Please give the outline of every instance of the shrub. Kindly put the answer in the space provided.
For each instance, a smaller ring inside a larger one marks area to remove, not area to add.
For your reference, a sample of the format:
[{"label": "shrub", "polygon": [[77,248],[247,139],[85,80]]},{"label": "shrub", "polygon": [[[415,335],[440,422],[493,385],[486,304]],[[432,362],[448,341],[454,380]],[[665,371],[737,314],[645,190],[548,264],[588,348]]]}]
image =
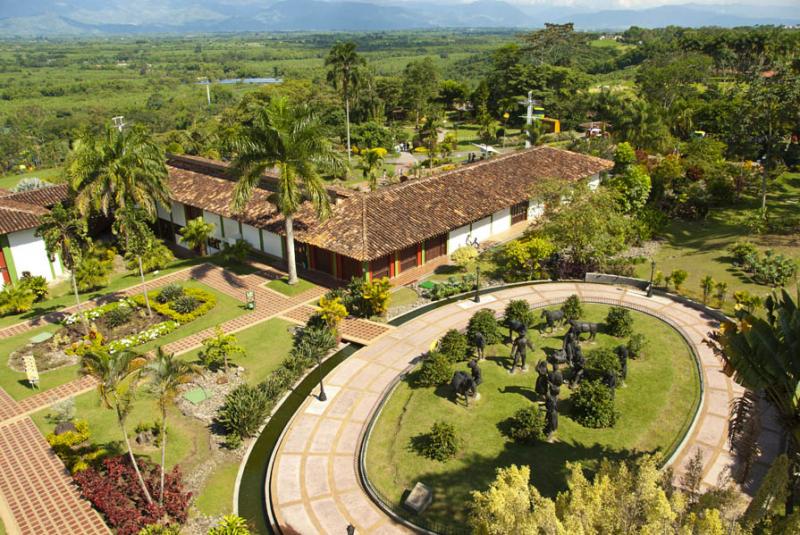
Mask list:
[{"label": "shrub", "polygon": [[49,287],[46,279],[42,276],[23,275],[18,282],[19,285],[30,290],[33,294],[34,298],[34,302],[39,302],[44,300],[47,296]]},{"label": "shrub", "polygon": [[171,524],[151,524],[141,529],[137,535],[180,535],[181,529],[181,525]]},{"label": "shrub", "polygon": [[453,363],[467,358],[468,346],[468,341],[466,336],[455,329],[450,329],[439,341],[438,348],[439,352],[449,359],[449,361]]},{"label": "shrub", "polygon": [[90,432],[88,422],[84,420],[74,421],[75,431],[70,430],[60,434],[50,433],[45,437],[48,443],[70,472],[74,474],[97,465],[102,458],[107,454],[106,450],[94,444],[89,444]]},{"label": "shrub", "polygon": [[794,259],[788,258],[781,254],[775,254],[772,250],[767,250],[763,257],[759,257],[754,261],[752,266],[753,278],[757,283],[775,286],[782,286],[791,280],[794,279],[797,273],[797,265]]},{"label": "shrub", "polygon": [[110,310],[103,316],[107,325],[112,329],[125,324],[130,320],[133,314],[133,309],[125,304],[122,304]]},{"label": "shrub", "polygon": [[562,305],[561,309],[564,313],[564,317],[565,321],[579,319],[583,314],[582,304],[579,297],[575,294],[573,294],[567,298],[567,299]]},{"label": "shrub", "polygon": [[354,277],[347,286],[343,303],[348,312],[353,315],[359,317],[368,318],[374,316],[381,316],[385,314],[388,308],[390,298],[391,284],[387,276],[380,279],[368,282],[362,279]]},{"label": "shrub", "polygon": [[320,358],[336,347],[337,343],[336,338],[332,330],[324,326],[312,326],[310,325],[297,331],[293,339],[293,345],[289,355],[297,362],[289,368],[305,368],[313,364]]},{"label": "shrub", "polygon": [[234,514],[230,514],[222,517],[218,524],[210,529],[207,535],[252,535],[245,519]]},{"label": "shrub", "polygon": [[530,306],[527,300],[522,299],[518,300],[511,300],[506,306],[504,313],[504,321],[507,325],[511,321],[517,321],[525,325],[530,328],[536,323],[535,315]]},{"label": "shrub", "polygon": [[606,348],[591,350],[586,359],[586,368],[592,378],[604,378],[612,375],[618,375],[621,370],[621,365],[618,356],[612,349]]},{"label": "shrub", "polygon": [[702,292],[703,297],[702,301],[704,305],[708,303],[709,298],[716,284],[715,280],[709,275],[707,275],[701,279],[700,285]]},{"label": "shrub", "polygon": [[251,248],[248,242],[242,239],[237,239],[234,244],[224,243],[222,251],[219,253],[224,262],[243,262],[247,257],[250,254]]},{"label": "shrub", "polygon": [[758,249],[753,243],[745,240],[746,241],[738,241],[729,247],[728,250],[733,258],[733,263],[738,266],[744,267],[748,270],[745,266],[747,259],[752,256],[758,255]]},{"label": "shrub", "polygon": [[542,278],[546,275],[541,264],[550,257],[556,248],[549,239],[541,237],[526,239],[513,240],[504,246],[497,255],[497,261],[501,268],[503,279],[508,282]]},{"label": "shrub", "polygon": [[330,298],[323,296],[319,301],[319,305],[320,309],[318,313],[321,318],[329,328],[335,331],[340,323],[347,315],[347,310],[342,302],[342,298],[337,296]]},{"label": "shrub", "polygon": [[544,440],[546,437],[545,429],[546,425],[546,416],[537,405],[530,405],[520,409],[510,418],[508,434],[510,438],[522,442],[527,442],[529,443]]},{"label": "shrub", "polygon": [[113,262],[116,252],[113,248],[106,247],[102,245],[93,245],[89,250],[75,269],[75,276],[78,289],[82,292],[98,289],[107,286],[109,282],[110,275],[113,269]]},{"label": "shrub", "polygon": [[181,314],[188,314],[198,308],[201,302],[195,297],[188,295],[182,295],[170,303],[169,307],[173,310]]},{"label": "shrub", "polygon": [[686,280],[688,276],[687,270],[679,269],[675,269],[670,273],[670,278],[676,290],[680,290],[681,286]]},{"label": "shrub", "polygon": [[478,258],[478,252],[475,247],[468,245],[464,245],[455,250],[450,256],[453,263],[459,267],[462,271],[466,271],[469,266]]},{"label": "shrub", "polygon": [[646,339],[644,335],[639,333],[632,334],[627,343],[627,347],[629,354],[629,358],[638,358],[642,357],[647,343]]},{"label": "shrub", "polygon": [[223,404],[217,411],[217,420],[225,429],[227,433],[236,435],[242,438],[254,436],[267,416],[272,406],[272,402],[261,388],[249,385],[245,383],[237,387],[227,395]]},{"label": "shrub", "polygon": [[57,424],[71,421],[75,418],[76,410],[74,397],[70,397],[55,403],[51,407],[51,411],[48,415],[48,420]]},{"label": "shrub", "polygon": [[623,307],[611,307],[605,319],[606,327],[609,334],[616,337],[622,337],[629,336],[633,330],[633,318],[629,310]]},{"label": "shrub", "polygon": [[599,380],[583,380],[571,397],[575,420],[584,427],[596,428],[614,427],[617,416],[614,404],[613,391]]},{"label": "shrub", "polygon": [[474,314],[468,322],[467,333],[468,340],[475,340],[475,333],[480,332],[484,337],[487,345],[495,344],[502,341],[499,325],[493,311],[489,309],[481,309]]},{"label": "shrub", "polygon": [[[147,503],[127,454],[105,459],[100,469],[89,468],[76,474],[74,478],[82,493],[103,516],[111,528],[119,535],[136,535],[142,528],[166,520],[182,524],[187,518],[191,493],[184,491],[180,470],[177,466],[165,475],[163,505],[159,505],[157,501],[151,504]],[[159,466],[141,456],[137,462],[148,490],[154,496],[158,495],[160,472]]]},{"label": "shrub", "polygon": [[18,284],[13,285],[5,285],[0,293],[0,316],[23,313],[28,311],[32,308],[35,298],[33,293],[30,289]]},{"label": "shrub", "polygon": [[[142,269],[144,273],[148,273],[166,268],[171,262],[175,260],[175,257],[171,250],[159,240],[154,240],[147,252],[142,255]],[[125,266],[127,270],[138,273],[139,266],[137,257],[130,252],[126,252],[124,256]]]},{"label": "shrub", "polygon": [[444,384],[451,380],[454,372],[453,363],[448,357],[441,353],[437,352],[430,352],[423,360],[422,364],[418,373],[416,382],[418,386],[429,387]]},{"label": "shrub", "polygon": [[156,297],[156,300],[158,303],[165,304],[178,298],[184,295],[184,291],[183,287],[179,284],[175,283],[171,283],[163,287],[158,293]]},{"label": "shrub", "polygon": [[[182,290],[185,295],[181,297],[189,296],[201,303],[189,313],[183,313],[172,308],[173,302],[160,303],[157,298],[161,293],[157,291],[147,292],[153,310],[160,314],[168,317],[172,320],[180,324],[185,324],[205,314],[216,305],[216,296],[210,292],[197,288],[189,288]],[[133,302],[139,306],[145,306],[144,297],[140,294],[136,294],[130,298]],[[180,297],[175,299],[177,301]]]},{"label": "shrub", "polygon": [[235,356],[245,356],[245,349],[239,344],[235,335],[231,334],[225,334],[218,325],[215,330],[215,335],[202,341],[203,347],[198,356],[201,363],[208,368],[217,368],[223,365],[227,371],[229,360]]},{"label": "shrub", "polygon": [[440,421],[434,423],[429,433],[421,439],[420,453],[424,456],[434,460],[445,461],[455,456],[459,447],[459,440],[456,434],[455,427],[447,422]]}]

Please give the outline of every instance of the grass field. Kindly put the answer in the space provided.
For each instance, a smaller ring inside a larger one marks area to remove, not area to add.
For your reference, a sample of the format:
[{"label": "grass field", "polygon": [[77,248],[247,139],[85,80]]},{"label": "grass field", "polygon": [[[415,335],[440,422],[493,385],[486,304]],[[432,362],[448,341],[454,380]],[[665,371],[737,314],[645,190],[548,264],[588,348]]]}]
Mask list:
[{"label": "grass field", "polygon": [[313,288],[314,284],[304,279],[299,278],[297,283],[293,285],[289,285],[286,278],[271,280],[273,281],[267,282],[266,287],[277,292],[289,297],[293,297]]},{"label": "grass field", "polygon": [[[478,388],[482,398],[469,408],[454,403],[449,397],[449,387],[413,389],[408,381],[401,382],[386,404],[371,435],[367,456],[367,472],[372,484],[395,504],[399,504],[404,491],[420,481],[434,489],[435,497],[424,517],[437,522],[463,524],[470,490],[484,490],[493,479],[495,468],[514,464],[531,466],[533,483],[544,495],[551,496],[564,488],[567,461],[581,461],[590,471],[600,458],[625,458],[649,452],[669,452],[686,431],[699,400],[699,380],[692,355],[680,335],[658,319],[633,311],[636,332],[644,333],[649,342],[644,358],[629,362],[628,383],[617,391],[616,402],[621,415],[616,426],[608,429],[590,429],[582,427],[570,418],[569,387],[561,388],[559,428],[554,442],[523,446],[507,439],[500,431],[504,421],[518,409],[537,400],[532,388],[536,377],[534,365],[543,356],[540,347],[560,348],[562,328],[557,336],[532,335],[537,350],[529,354],[529,372],[510,376],[505,368],[509,363],[507,346],[493,346],[482,366],[485,382]],[[456,458],[443,463],[420,457],[410,446],[413,437],[428,432],[433,422],[442,420],[453,423],[464,442]],[[584,355],[595,348],[617,346],[620,341],[605,334],[598,334],[596,343],[582,343]],[[584,305],[586,320],[602,322],[609,308],[605,305]],[[459,363],[457,369],[466,369],[465,363]]]},{"label": "grass field", "polygon": [[22,180],[26,178],[36,177],[49,182],[56,183],[60,181],[61,175],[61,168],[51,168],[49,169],[40,169],[20,174],[7,174],[0,177],[0,188],[6,189],[10,189],[17,185]]}]

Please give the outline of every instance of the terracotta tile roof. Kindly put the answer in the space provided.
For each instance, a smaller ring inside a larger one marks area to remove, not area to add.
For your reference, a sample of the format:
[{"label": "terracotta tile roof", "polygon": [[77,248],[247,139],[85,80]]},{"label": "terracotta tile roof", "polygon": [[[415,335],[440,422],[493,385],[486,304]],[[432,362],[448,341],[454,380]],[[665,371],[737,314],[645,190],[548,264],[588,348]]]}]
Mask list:
[{"label": "terracotta tile roof", "polygon": [[51,207],[57,203],[66,200],[68,196],[68,186],[65,184],[58,184],[32,190],[15,193],[11,191],[7,194],[0,193],[0,198],[3,198],[42,207]]},{"label": "terracotta tile roof", "polygon": [[552,177],[573,180],[587,178],[599,172],[611,169],[614,162],[550,147],[537,147],[528,150],[499,157],[455,170],[404,183],[347,199],[339,203],[329,219],[297,232],[298,240],[360,260],[372,260],[482,218],[527,199],[532,185],[539,180]]},{"label": "terracotta tile roof", "polygon": [[34,228],[38,227],[40,216],[48,213],[48,209],[38,206],[13,200],[8,197],[0,197],[0,234],[7,234],[12,232]]}]

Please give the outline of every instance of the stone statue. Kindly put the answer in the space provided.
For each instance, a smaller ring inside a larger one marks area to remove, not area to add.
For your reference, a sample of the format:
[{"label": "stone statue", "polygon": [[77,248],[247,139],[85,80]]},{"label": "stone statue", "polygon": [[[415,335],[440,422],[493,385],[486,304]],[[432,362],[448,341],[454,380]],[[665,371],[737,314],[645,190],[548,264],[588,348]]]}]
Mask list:
[{"label": "stone statue", "polygon": [[527,348],[534,349],[532,342],[524,334],[520,334],[514,341],[512,345],[512,354],[513,360],[511,368],[508,372],[513,374],[514,370],[517,365],[518,361],[521,361],[521,370],[526,371],[526,366]]},{"label": "stone statue", "polygon": [[624,381],[627,377],[627,371],[629,355],[629,351],[626,345],[619,345],[615,351],[619,360],[621,369],[620,374],[622,380]]},{"label": "stone statue", "polygon": [[509,337],[513,340],[513,333],[517,333],[517,337],[526,336],[527,334],[527,327],[524,323],[514,320],[507,320],[506,325],[509,329]]},{"label": "stone statue", "polygon": [[546,397],[549,387],[548,382],[548,373],[547,364],[544,360],[540,360],[537,364],[535,369],[538,375],[536,380],[534,390],[539,396]]},{"label": "stone statue", "polygon": [[476,359],[472,359],[468,364],[468,366],[471,372],[472,378],[476,388],[482,383],[482,372],[480,368]]},{"label": "stone statue", "polygon": [[558,430],[558,410],[557,406],[558,398],[549,392],[545,399],[546,425],[546,433],[548,438]]},{"label": "stone statue", "polygon": [[484,354],[486,345],[486,341],[484,336],[480,331],[476,331],[476,332],[473,338],[473,342],[476,349],[476,352],[478,359],[483,359],[485,355]]},{"label": "stone statue", "polygon": [[594,340],[598,331],[599,327],[599,323],[586,322],[582,322],[575,320],[569,320],[570,329],[578,340],[581,333],[589,333],[589,340]]},{"label": "stone statue", "polygon": [[555,370],[548,373],[547,378],[548,386],[550,395],[557,398],[560,394],[560,388],[563,384],[563,376],[559,370]]},{"label": "stone statue", "polygon": [[564,312],[561,310],[549,310],[545,309],[542,312],[541,316],[545,321],[548,332],[552,332],[555,327],[563,323],[564,316]]},{"label": "stone statue", "polygon": [[451,380],[451,385],[456,395],[456,404],[458,401],[458,396],[460,395],[464,397],[465,403],[469,407],[469,397],[476,395],[476,386],[474,381],[465,371],[456,371]]},{"label": "stone statue", "polygon": [[580,382],[584,373],[585,365],[585,358],[583,355],[579,345],[576,345],[574,349],[572,368],[573,373],[571,378],[570,387],[573,388]]}]

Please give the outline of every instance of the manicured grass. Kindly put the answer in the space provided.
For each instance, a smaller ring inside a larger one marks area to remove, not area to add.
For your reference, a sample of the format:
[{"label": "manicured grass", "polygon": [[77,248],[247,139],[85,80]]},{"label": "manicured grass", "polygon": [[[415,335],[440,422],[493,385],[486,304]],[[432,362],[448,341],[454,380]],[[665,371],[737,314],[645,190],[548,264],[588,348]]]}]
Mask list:
[{"label": "manicured grass", "polygon": [[239,462],[227,462],[217,466],[208,479],[204,488],[197,497],[194,504],[199,511],[204,514],[210,516],[216,516],[232,513],[232,503],[236,477],[238,473],[239,466]]},{"label": "manicured grass", "polygon": [[[699,300],[702,296],[700,281],[705,275],[711,275],[716,282],[723,281],[728,283],[728,298],[723,310],[731,314],[734,301],[732,297],[734,291],[745,290],[757,295],[767,295],[772,288],[754,283],[748,274],[733,266],[732,259],[726,248],[740,240],[750,240],[762,250],[771,249],[800,261],[800,246],[795,235],[755,235],[739,224],[737,219],[743,209],[752,209],[760,205],[760,199],[748,198],[737,206],[713,210],[704,221],[672,221],[665,233],[665,239],[655,255],[656,269],[668,274],[674,269],[685,269],[689,274],[680,292]],[[777,218],[800,216],[800,173],[786,173],[769,194],[768,211]],[[650,275],[650,263],[637,265],[637,276],[647,279]],[[711,305],[717,305],[716,299],[712,299]],[[789,288],[794,288],[797,283],[791,283]]]},{"label": "manicured grass", "polygon": [[6,189],[10,189],[16,186],[23,179],[32,177],[36,177],[48,182],[57,183],[61,181],[61,168],[51,168],[49,169],[41,169],[20,174],[7,174],[0,177],[0,188]]},{"label": "manicured grass", "polygon": [[412,304],[417,301],[419,297],[415,291],[405,287],[401,287],[391,292],[389,307],[398,307]]},{"label": "manicured grass", "polygon": [[[582,427],[570,418],[570,390],[566,385],[561,388],[559,427],[553,443],[522,445],[507,439],[500,431],[504,421],[517,410],[537,400],[533,389],[536,362],[544,357],[541,347],[560,348],[563,327],[553,337],[530,333],[538,350],[529,353],[527,373],[510,376],[506,368],[509,363],[507,346],[494,346],[487,351],[488,359],[482,363],[484,383],[478,388],[482,398],[469,408],[450,400],[450,387],[428,388],[411,388],[409,381],[401,382],[386,404],[371,435],[367,456],[367,471],[373,485],[395,505],[399,505],[404,492],[420,481],[434,489],[435,497],[424,517],[432,521],[463,524],[470,490],[484,490],[494,478],[496,468],[514,464],[532,466],[532,483],[544,494],[551,497],[565,488],[566,462],[579,461],[591,471],[601,458],[625,458],[648,452],[669,452],[686,431],[699,400],[699,380],[691,352],[678,333],[656,318],[633,311],[636,332],[642,332],[649,341],[644,358],[629,362],[628,383],[616,392],[616,404],[621,416],[613,429],[591,429]],[[434,422],[442,420],[453,423],[464,442],[456,458],[443,463],[423,458],[411,449],[412,438],[428,432]],[[583,342],[584,355],[598,347],[614,347],[623,342],[600,332],[595,342]],[[609,307],[584,304],[586,320],[603,321]],[[466,364],[462,362],[456,368],[466,370]]]},{"label": "manicured grass", "polygon": [[272,280],[265,285],[270,289],[278,292],[288,297],[292,297],[311,289],[316,285],[304,279],[299,278],[297,283],[293,285],[289,285],[286,278]]}]

